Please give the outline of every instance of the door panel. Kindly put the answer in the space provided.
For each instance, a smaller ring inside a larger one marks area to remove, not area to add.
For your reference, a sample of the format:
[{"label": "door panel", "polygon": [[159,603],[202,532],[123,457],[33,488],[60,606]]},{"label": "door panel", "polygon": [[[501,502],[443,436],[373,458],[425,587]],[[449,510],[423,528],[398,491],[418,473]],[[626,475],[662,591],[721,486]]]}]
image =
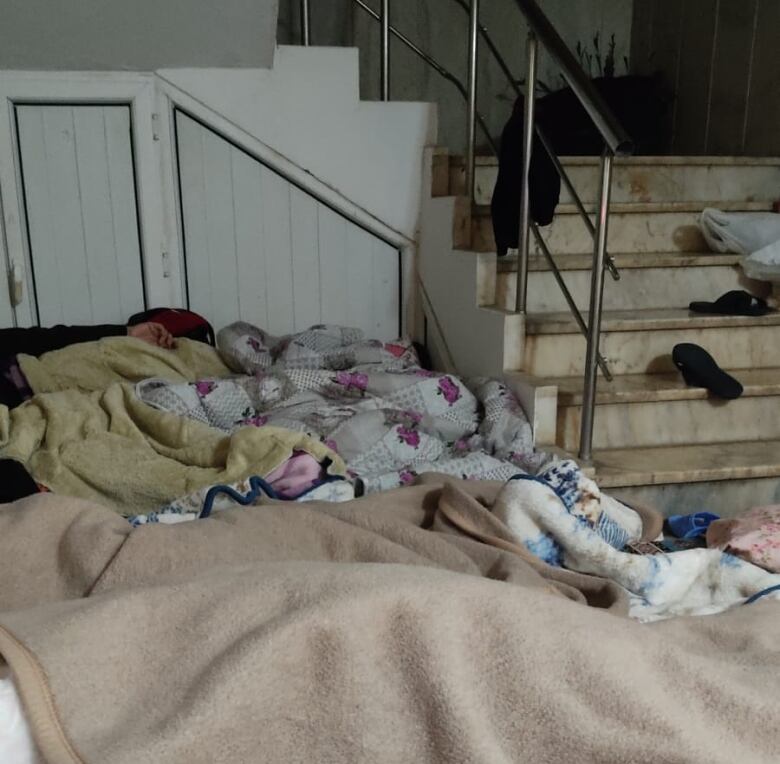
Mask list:
[{"label": "door panel", "polygon": [[[11,287],[8,281],[12,276],[8,271],[8,266],[7,261],[0,248],[0,278],[3,278],[0,282],[0,328],[5,327],[9,327],[14,325],[14,315],[11,303],[10,294]],[[0,237],[3,233],[0,229]],[[2,225],[2,221],[0,221],[0,228]]]},{"label": "door panel", "polygon": [[239,319],[253,323],[276,335],[299,331],[319,322],[361,327],[368,336],[387,340],[398,336],[400,310],[399,251],[342,216],[213,131],[179,111],[176,115],[177,141],[189,303],[192,309],[205,315],[219,328]]},{"label": "door panel", "polygon": [[133,313],[144,309],[144,287],[138,224],[129,106],[47,105],[18,105],[16,115],[30,255],[39,323],[43,326],[57,324],[122,323]]}]

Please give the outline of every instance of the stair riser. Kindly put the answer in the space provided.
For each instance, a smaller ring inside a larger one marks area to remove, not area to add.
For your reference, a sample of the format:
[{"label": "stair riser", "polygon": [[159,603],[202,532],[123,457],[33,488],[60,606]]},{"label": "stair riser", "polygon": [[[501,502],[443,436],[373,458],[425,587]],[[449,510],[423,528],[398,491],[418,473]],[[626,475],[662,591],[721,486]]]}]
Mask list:
[{"label": "stair riser", "polygon": [[[635,212],[610,214],[608,247],[611,252],[637,253],[648,252],[705,252],[709,250],[698,226],[699,213],[689,212]],[[542,229],[544,238],[553,254],[573,254],[593,252],[593,241],[580,216],[573,214],[557,215],[551,225]],[[472,238],[472,248],[479,252],[496,252],[492,229],[492,222],[489,216],[480,216],[473,219]],[[538,250],[534,242],[534,252]]]},{"label": "stair riser", "polygon": [[[780,396],[755,396],[742,398],[732,401],[723,401],[712,399],[621,403],[597,406],[594,421],[593,449],[630,448],[636,447],[748,441],[780,438]],[[578,450],[582,406],[567,406],[558,409],[557,445],[569,451]],[[608,389],[610,383],[602,382],[601,389]]]},{"label": "stair riser", "polygon": [[722,517],[734,517],[753,507],[770,505],[780,503],[780,477],[769,477],[758,479],[732,480],[682,483],[631,487],[606,487],[607,492],[620,497],[629,503],[633,500],[654,507],[667,516],[705,510],[714,512]]},{"label": "stair riser", "polygon": [[[674,345],[683,342],[695,343],[709,349],[722,367],[732,369],[748,369],[766,367],[780,367],[780,329],[776,326],[743,326],[691,329],[664,329],[637,331],[607,332],[602,335],[601,351],[610,363],[613,374],[632,374],[655,373],[676,370],[670,357]],[[586,344],[584,337],[578,334],[527,335],[524,351],[524,372],[541,377],[571,376],[583,374]]]},{"label": "stair riser", "polygon": [[[745,289],[759,296],[767,292],[765,284],[748,280],[738,266],[701,266],[703,267],[622,269],[620,280],[616,282],[610,276],[605,279],[604,310],[622,310],[652,308],[684,308],[694,299],[713,300],[728,290]],[[551,272],[534,271],[529,273],[528,290],[528,311],[532,313],[565,311],[569,308]],[[580,310],[588,310],[591,278],[589,271],[563,271],[562,276]],[[497,275],[496,290],[496,305],[508,310],[514,309],[517,272],[504,272]]]},{"label": "stair riser", "polygon": [[[713,200],[728,201],[775,200],[780,186],[780,166],[766,166],[631,165],[616,165],[613,175],[612,202],[659,202],[698,201],[711,204]],[[598,202],[599,170],[597,166],[568,166],[567,172],[584,204]],[[496,166],[477,166],[475,199],[478,204],[490,204],[498,170]],[[573,200],[562,186],[561,202],[568,203]],[[462,194],[462,173],[458,172],[455,178],[456,190],[460,182]]]}]

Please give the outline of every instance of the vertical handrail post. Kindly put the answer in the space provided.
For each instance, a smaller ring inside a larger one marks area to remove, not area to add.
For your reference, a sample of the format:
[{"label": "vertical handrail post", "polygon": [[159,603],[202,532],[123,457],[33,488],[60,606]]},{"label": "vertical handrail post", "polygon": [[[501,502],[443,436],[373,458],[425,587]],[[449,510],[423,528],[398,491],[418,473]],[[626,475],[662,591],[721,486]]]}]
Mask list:
[{"label": "vertical handrail post", "polygon": [[521,187],[520,222],[518,244],[518,264],[516,294],[516,312],[526,313],[530,236],[530,185],[529,181],[535,124],[535,97],[537,77],[538,51],[538,43],[536,35],[531,31],[527,41],[527,73],[524,117],[523,156]]},{"label": "vertical handrail post", "polygon": [[468,72],[467,95],[468,106],[467,143],[467,149],[465,173],[465,192],[473,202],[474,198],[476,154],[478,63],[479,0],[470,0],[469,30],[468,39]]},{"label": "vertical handrail post", "polygon": [[596,400],[599,350],[601,331],[605,260],[607,242],[613,154],[606,148],[601,163],[601,176],[598,215],[592,268],[590,302],[581,426],[579,456],[582,461],[590,463],[592,456],[593,427]]},{"label": "vertical handrail post", "polygon": [[381,30],[380,75],[380,92],[382,101],[390,101],[390,15],[389,0],[382,0],[381,4],[380,23]]},{"label": "vertical handrail post", "polygon": [[301,44],[308,47],[311,43],[310,32],[310,15],[309,0],[300,0],[300,15],[301,37]]}]

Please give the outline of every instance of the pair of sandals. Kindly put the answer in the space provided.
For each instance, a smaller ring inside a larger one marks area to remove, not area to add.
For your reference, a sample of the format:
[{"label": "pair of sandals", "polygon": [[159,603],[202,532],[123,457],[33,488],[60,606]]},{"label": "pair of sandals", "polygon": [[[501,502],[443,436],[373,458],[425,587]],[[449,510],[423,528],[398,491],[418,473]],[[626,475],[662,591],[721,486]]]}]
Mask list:
[{"label": "pair of sandals", "polygon": [[[674,363],[681,372],[686,383],[690,386],[707,388],[715,397],[726,399],[736,399],[743,394],[743,386],[739,381],[721,369],[712,357],[703,347],[690,343],[681,343],[674,347],[672,355]],[[744,316],[763,316],[771,311],[765,301],[742,290],[728,291],[714,302],[690,302],[690,310],[697,313]]]}]

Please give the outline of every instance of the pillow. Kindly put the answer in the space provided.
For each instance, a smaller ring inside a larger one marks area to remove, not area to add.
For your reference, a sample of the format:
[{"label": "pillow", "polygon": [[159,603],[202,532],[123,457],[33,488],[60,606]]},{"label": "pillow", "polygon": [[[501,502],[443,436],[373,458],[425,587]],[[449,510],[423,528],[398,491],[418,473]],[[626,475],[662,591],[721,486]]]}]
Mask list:
[{"label": "pillow", "polygon": [[780,505],[772,505],[752,509],[740,517],[715,521],[708,527],[706,538],[708,546],[719,548],[774,573],[780,573]]}]

